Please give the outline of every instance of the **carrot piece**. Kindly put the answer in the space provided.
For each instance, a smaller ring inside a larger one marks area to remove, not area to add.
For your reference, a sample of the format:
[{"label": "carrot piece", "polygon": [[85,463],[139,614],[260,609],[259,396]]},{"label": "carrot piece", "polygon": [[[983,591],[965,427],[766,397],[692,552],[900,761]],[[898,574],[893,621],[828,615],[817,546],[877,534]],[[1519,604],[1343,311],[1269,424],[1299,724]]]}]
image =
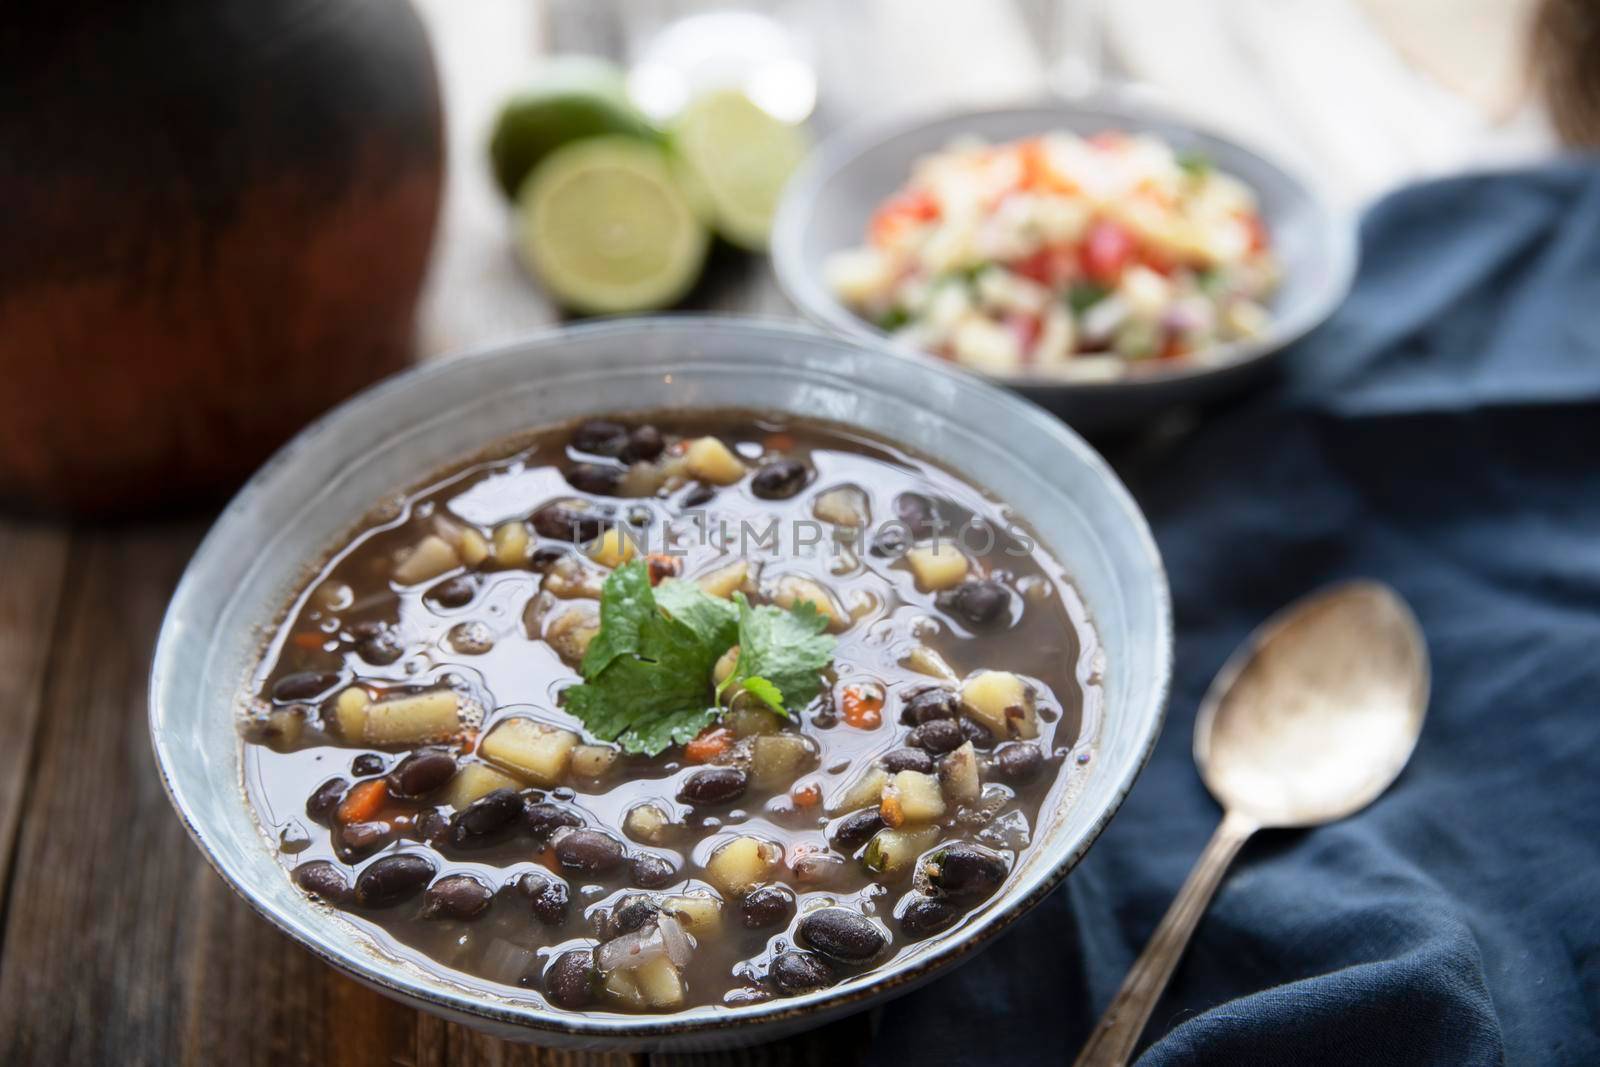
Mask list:
[{"label": "carrot piece", "polygon": [[684,746],[685,758],[691,763],[707,763],[726,752],[733,742],[734,738],[733,732],[729,728],[718,726],[709,726]]},{"label": "carrot piece", "polygon": [[782,453],[792,451],[796,446],[795,438],[790,433],[776,432],[766,436],[763,441],[764,448],[770,451]]},{"label": "carrot piece", "polygon": [[338,822],[344,825],[375,820],[389,798],[386,782],[380,778],[359,783],[350,790],[340,804],[336,813]]},{"label": "carrot piece", "polygon": [[325,643],[328,639],[328,635],[317,631],[302,631],[292,635],[290,640],[296,647],[310,651],[319,651],[323,649]]},{"label": "carrot piece", "polygon": [[797,785],[790,791],[790,797],[797,808],[805,809],[814,807],[820,803],[822,794],[819,786],[815,783],[808,783],[804,785]]},{"label": "carrot piece", "polygon": [[650,553],[647,557],[647,562],[650,585],[654,586],[666,578],[676,576],[681,572],[682,560],[678,557],[663,553]]},{"label": "carrot piece", "polygon": [[860,729],[875,729],[881,725],[882,696],[868,691],[858,686],[851,685],[844,688],[842,695],[842,707],[844,720],[848,725]]}]

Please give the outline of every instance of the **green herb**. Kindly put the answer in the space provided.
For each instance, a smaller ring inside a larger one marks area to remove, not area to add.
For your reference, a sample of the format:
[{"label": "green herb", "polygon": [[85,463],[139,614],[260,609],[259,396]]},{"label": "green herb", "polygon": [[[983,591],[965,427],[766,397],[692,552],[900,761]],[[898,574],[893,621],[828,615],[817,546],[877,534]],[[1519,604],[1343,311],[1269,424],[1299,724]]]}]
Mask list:
[{"label": "green herb", "polygon": [[1076,283],[1070,289],[1066,297],[1068,305],[1074,314],[1081,315],[1090,307],[1109,295],[1109,289],[1093,283]]},{"label": "green herb", "polygon": [[820,686],[820,675],[831,659],[835,640],[824,632],[828,621],[810,602],[802,602],[789,612],[771,605],[751,606],[742,594],[735,593],[739,614],[738,632],[739,656],[733,672],[721,688],[737,683],[780,714],[788,714],[787,708],[802,706],[815,696]]},{"label": "green herb", "polygon": [[1183,150],[1176,153],[1176,161],[1179,167],[1191,178],[1203,178],[1212,170],[1212,163],[1204,154],[1194,150]]},{"label": "green herb", "polygon": [[907,324],[910,318],[909,313],[903,308],[895,306],[877,317],[875,324],[881,331],[890,332],[898,330]]},{"label": "green herb", "polygon": [[733,677],[757,698],[783,713],[785,699],[793,707],[812,699],[833,650],[832,639],[820,633],[827,623],[809,603],[792,613],[769,605],[753,608],[740,596],[737,606],[710,596],[693,583],[669,580],[652,590],[646,563],[636,560],[614,570],[602,586],[600,627],[579,667],[584,681],[562,693],[563,705],[599,739],[618,742],[625,752],[654,755],[675,744],[686,743],[721,714],[712,694],[711,674],[717,659],[737,642],[742,650]]}]

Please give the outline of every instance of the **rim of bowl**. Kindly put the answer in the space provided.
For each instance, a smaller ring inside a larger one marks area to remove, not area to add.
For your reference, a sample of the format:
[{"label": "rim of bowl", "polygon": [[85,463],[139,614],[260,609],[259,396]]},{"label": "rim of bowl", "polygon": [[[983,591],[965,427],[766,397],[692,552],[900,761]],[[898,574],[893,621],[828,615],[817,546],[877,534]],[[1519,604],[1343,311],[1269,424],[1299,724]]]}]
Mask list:
[{"label": "rim of bowl", "polygon": [[[181,621],[209,558],[225,550],[222,529],[302,451],[313,448],[351,410],[380,404],[392,393],[413,389],[440,375],[467,373],[474,362],[505,358],[577,335],[625,335],[665,327],[691,334],[701,328],[744,331],[752,338],[801,338],[843,347],[871,347],[791,321],[733,314],[684,313],[646,316],[553,327],[420,365],[386,378],[335,407],[297,433],[258,469],[223,509],[187,564],[164,615],[153,658],[148,690],[147,722],[161,784],[183,826],[208,863],[253,910],[326,963],[374,989],[457,1017],[624,1048],[647,1046],[652,1039],[727,1032],[748,1025],[773,1025],[811,1015],[828,1022],[872,1001],[916,986],[983,948],[1054,890],[1088,851],[1118,811],[1148,762],[1165,722],[1174,656],[1170,584],[1151,529],[1130,493],[1102,457],[1074,431],[1028,399],[1000,389],[943,361],[927,358],[932,371],[959,380],[963,388],[997,392],[998,399],[1096,472],[1123,520],[1136,538],[1154,581],[1155,623],[1161,638],[1149,664],[1155,674],[1146,733],[1139,748],[1117,779],[1109,801],[1071,851],[1037,873],[1018,898],[979,915],[974,922],[907,963],[851,984],[752,1005],[726,1008],[702,1017],[569,1014],[534,1002],[518,1003],[484,999],[463,989],[446,992],[409,978],[400,982],[374,970],[368,957],[321,941],[293,915],[281,912],[221,862],[190,813],[182,786],[174,776],[157,711],[166,703]],[[360,945],[367,937],[356,930],[351,944]],[[250,803],[240,788],[238,803]],[[308,900],[305,909],[321,908]]]},{"label": "rim of bowl", "polygon": [[1093,396],[1139,386],[1185,381],[1248,365],[1282,350],[1325,321],[1350,292],[1358,262],[1358,243],[1353,213],[1334,205],[1321,182],[1302,169],[1204,124],[1124,91],[1108,88],[1085,96],[1037,96],[971,110],[919,107],[888,116],[858,120],[824,139],[787,183],[774,219],[770,245],[774,275],[783,294],[813,322],[841,335],[869,341],[889,354],[963,366],[894,340],[840,303],[805,265],[801,250],[823,183],[877,144],[933,124],[959,118],[979,123],[995,117],[1045,111],[1093,114],[1135,125],[1160,123],[1180,127],[1249,155],[1300,189],[1315,207],[1328,243],[1332,266],[1316,295],[1293,316],[1273,319],[1267,336],[1218,344],[1186,357],[1111,379],[1078,381],[1040,374],[997,374],[962,367],[969,373],[1006,388],[1049,389]]}]

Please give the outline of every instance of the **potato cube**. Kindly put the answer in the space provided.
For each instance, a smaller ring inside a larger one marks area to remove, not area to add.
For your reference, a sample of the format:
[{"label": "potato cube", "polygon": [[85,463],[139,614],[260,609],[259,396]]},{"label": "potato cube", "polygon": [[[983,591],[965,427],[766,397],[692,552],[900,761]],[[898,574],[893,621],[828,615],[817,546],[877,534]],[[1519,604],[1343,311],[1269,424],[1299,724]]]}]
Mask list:
[{"label": "potato cube", "polygon": [[746,561],[740,560],[707,573],[698,579],[699,587],[709,595],[722,599],[731,599],[733,593],[745,587],[751,574],[751,567]]},{"label": "potato cube", "polygon": [[872,767],[835,799],[828,809],[831,814],[842,814],[862,808],[880,805],[883,789],[888,781],[888,776],[882,768]]},{"label": "potato cube", "polygon": [[436,689],[410,695],[386,699],[372,703],[366,709],[363,736],[367,742],[384,745],[413,744],[446,739],[460,730],[460,701],[457,693],[449,689]]},{"label": "potato cube", "polygon": [[862,527],[868,524],[868,504],[863,492],[853,486],[841,486],[824,492],[817,497],[813,505],[813,513],[817,519],[837,525],[849,527]]},{"label": "potato cube", "polygon": [[782,727],[784,719],[774,712],[764,707],[753,707],[742,704],[730,710],[723,718],[722,723],[733,731],[736,738],[743,738],[778,733]]},{"label": "potato cube", "polygon": [[715,851],[705,866],[706,878],[726,896],[732,898],[741,897],[757,886],[769,880],[783,859],[783,849],[776,844],[749,836],[741,836],[725,843]]},{"label": "potato cube", "polygon": [[442,796],[443,801],[457,810],[461,810],[479,798],[500,789],[521,790],[521,783],[481,762],[471,762],[463,765],[451,780]]},{"label": "potato cube", "polygon": [[745,464],[720,440],[711,436],[703,436],[689,443],[684,456],[687,471],[695,478],[714,485],[728,485],[739,481],[746,472]]},{"label": "potato cube", "polygon": [[969,560],[951,540],[940,540],[928,544],[915,546],[907,552],[905,558],[919,589],[925,592],[936,592],[950,589],[961,583],[968,575],[970,568]]},{"label": "potato cube", "polygon": [[1025,682],[1014,673],[1002,671],[981,671],[964,682],[961,688],[961,698],[968,713],[999,739],[1015,738],[1030,739],[1039,736],[1031,691]]},{"label": "potato cube", "polygon": [[685,991],[682,976],[666,956],[659,956],[634,969],[634,975],[637,986],[647,1006],[654,1009],[669,1009],[679,1007],[683,1004]]},{"label": "potato cube", "polygon": [[631,839],[652,844],[661,844],[671,839],[679,828],[659,805],[647,802],[631,808],[624,817],[623,830]]},{"label": "potato cube", "polygon": [[947,681],[954,682],[958,680],[958,676],[943,657],[935,650],[925,645],[919,644],[910,651],[903,662],[904,666],[919,673]]},{"label": "potato cube", "polygon": [[550,620],[543,635],[545,641],[568,666],[578,667],[599,629],[598,612],[591,604],[569,608]]},{"label": "potato cube", "polygon": [[455,548],[437,534],[430,534],[422,539],[396,566],[393,575],[395,581],[399,584],[409,586],[428,581],[460,566],[462,561]]},{"label": "potato cube", "polygon": [[602,988],[604,992],[612,1001],[620,1006],[636,1010],[641,1010],[649,1006],[637,980],[637,972],[633,969],[616,969],[604,975]]},{"label": "potato cube", "polygon": [[677,918],[686,931],[701,939],[714,934],[721,929],[723,903],[719,898],[704,892],[693,892],[681,895],[669,897],[662,901],[662,908]]},{"label": "potato cube", "polygon": [[492,728],[479,744],[479,754],[509,773],[534,785],[548,788],[559,784],[567,772],[573,753],[580,740],[577,734],[524,717],[503,719]]},{"label": "potato cube", "polygon": [[942,829],[936,825],[880,830],[868,844],[862,858],[863,863],[869,871],[880,876],[891,877],[903,876],[912,870],[918,858],[938,841]]},{"label": "potato cube", "polygon": [[822,585],[812,579],[791,575],[779,579],[772,593],[772,599],[778,606],[791,610],[801,603],[811,603],[819,613],[826,618],[830,630],[839,631],[848,627],[853,620]]},{"label": "potato cube", "polygon": [[339,734],[348,743],[356,744],[365,740],[365,725],[368,707],[372,702],[370,694],[361,686],[350,686],[339,693],[334,702],[334,715]]},{"label": "potato cube", "polygon": [[513,568],[523,566],[527,562],[530,539],[527,528],[521,520],[512,520],[501,524],[494,529],[492,535],[493,553],[496,563],[503,567]]},{"label": "potato cube", "polygon": [[616,568],[628,562],[637,555],[637,547],[632,539],[619,527],[614,526],[605,530],[589,547],[589,557],[607,568]]},{"label": "potato cube", "polygon": [[580,744],[572,750],[571,765],[573,773],[581,777],[593,779],[601,777],[614,766],[619,756],[617,748],[602,745]]},{"label": "potato cube", "polygon": [[910,770],[897,772],[883,789],[880,810],[885,823],[891,827],[932,822],[944,814],[946,808],[938,779],[933,775]]},{"label": "potato cube", "polygon": [[980,780],[974,746],[970,740],[941,758],[938,770],[939,780],[947,799],[954,804],[971,804],[978,800],[980,793]]},{"label": "potato cube", "polygon": [[[719,687],[732,675],[737,665],[740,650],[737,644],[728,649],[718,658],[713,667],[713,684]],[[723,696],[724,700],[730,699],[731,693],[724,692]]]},{"label": "potato cube", "polygon": [[750,784],[760,789],[786,788],[802,773],[814,764],[816,757],[810,744],[802,736],[792,733],[774,733],[755,736],[751,744]]}]

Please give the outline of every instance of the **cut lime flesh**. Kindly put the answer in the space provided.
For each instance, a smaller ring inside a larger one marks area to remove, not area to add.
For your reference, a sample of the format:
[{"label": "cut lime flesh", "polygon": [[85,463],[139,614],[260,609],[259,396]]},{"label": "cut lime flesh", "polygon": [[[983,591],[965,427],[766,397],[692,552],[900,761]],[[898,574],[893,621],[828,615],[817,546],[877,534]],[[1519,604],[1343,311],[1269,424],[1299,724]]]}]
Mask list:
[{"label": "cut lime flesh", "polygon": [[808,141],[801,129],[773,118],[742,93],[730,90],[713,93],[695,100],[674,121],[670,131],[672,145],[690,176],[690,183],[709,208],[711,221],[720,235],[732,243],[752,251],[764,251],[783,186],[807,153]]},{"label": "cut lime flesh", "polygon": [[601,314],[646,310],[669,306],[683,296],[699,276],[708,247],[708,234],[674,181],[666,156],[658,149],[629,137],[602,137],[578,141],[551,154],[528,178],[518,194],[517,241],[522,256],[562,304],[576,311]]}]

